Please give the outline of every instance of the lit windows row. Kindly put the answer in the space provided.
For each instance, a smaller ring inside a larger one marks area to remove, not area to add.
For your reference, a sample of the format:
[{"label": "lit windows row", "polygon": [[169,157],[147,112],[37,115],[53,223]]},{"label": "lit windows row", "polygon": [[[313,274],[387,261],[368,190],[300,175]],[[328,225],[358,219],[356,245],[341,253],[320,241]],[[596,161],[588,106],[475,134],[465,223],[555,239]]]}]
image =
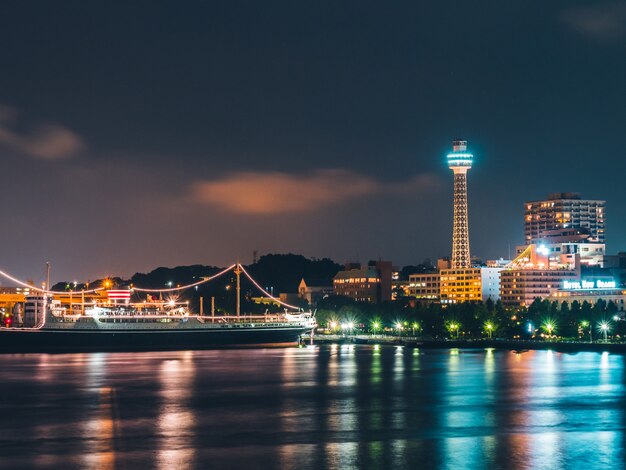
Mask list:
[{"label": "lit windows row", "polygon": [[347,279],[336,279],[335,278],[334,283],[338,284],[351,283],[363,283],[367,282],[372,283],[376,283],[380,282],[380,278],[349,278]]}]

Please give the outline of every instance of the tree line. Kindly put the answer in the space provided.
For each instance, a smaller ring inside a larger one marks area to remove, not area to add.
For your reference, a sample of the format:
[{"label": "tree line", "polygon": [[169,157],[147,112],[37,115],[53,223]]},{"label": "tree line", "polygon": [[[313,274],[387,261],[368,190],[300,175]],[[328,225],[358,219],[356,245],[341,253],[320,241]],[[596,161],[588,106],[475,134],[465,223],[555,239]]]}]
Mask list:
[{"label": "tree line", "polygon": [[501,301],[470,302],[444,305],[432,302],[426,303],[402,299],[377,305],[356,301],[342,296],[330,296],[318,303],[316,317],[320,328],[326,331],[339,332],[348,329],[355,333],[385,333],[399,335],[412,335],[430,338],[452,338],[475,339],[488,337],[509,339],[554,338],[592,340],[606,337],[619,338],[626,336],[626,321],[614,302],[601,300],[592,305],[588,302],[559,302],[538,298],[528,307],[505,307]]}]

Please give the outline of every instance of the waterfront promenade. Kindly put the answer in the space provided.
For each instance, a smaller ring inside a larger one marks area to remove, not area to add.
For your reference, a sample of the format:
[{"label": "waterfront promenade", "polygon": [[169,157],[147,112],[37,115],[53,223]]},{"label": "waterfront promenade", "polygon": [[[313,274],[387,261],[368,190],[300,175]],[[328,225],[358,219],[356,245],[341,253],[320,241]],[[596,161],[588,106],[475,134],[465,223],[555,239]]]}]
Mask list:
[{"label": "waterfront promenade", "polygon": [[[459,339],[426,339],[418,337],[408,336],[368,335],[313,335],[314,344],[337,344],[346,343],[392,345],[399,345],[419,348],[432,349],[461,348],[467,349],[478,348],[490,348],[512,350],[516,351],[523,350],[552,350],[566,352],[592,351],[597,352],[626,353],[626,342],[605,342],[601,340],[595,342],[573,341],[566,340],[560,341],[526,340],[500,339],[471,339],[467,340]],[[311,342],[311,338],[307,336],[302,339],[307,343]]]}]

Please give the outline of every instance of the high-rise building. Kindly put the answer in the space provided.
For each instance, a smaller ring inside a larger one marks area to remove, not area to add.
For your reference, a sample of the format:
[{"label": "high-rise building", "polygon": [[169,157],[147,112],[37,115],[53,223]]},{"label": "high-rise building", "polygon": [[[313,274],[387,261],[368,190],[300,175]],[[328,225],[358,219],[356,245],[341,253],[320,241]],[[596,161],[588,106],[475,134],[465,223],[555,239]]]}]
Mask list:
[{"label": "high-rise building", "polygon": [[526,245],[542,243],[547,239],[554,239],[558,237],[568,239],[559,241],[575,242],[579,238],[589,238],[590,242],[605,243],[605,200],[583,200],[578,193],[555,193],[549,195],[546,200],[525,202],[525,241]]},{"label": "high-rise building", "polygon": [[550,256],[552,262],[558,262],[563,263],[568,260],[571,266],[577,259],[584,267],[595,266],[602,267],[605,254],[605,201],[595,200],[583,200],[578,193],[556,193],[549,195],[548,200],[528,202],[525,205],[525,238],[526,244],[516,247],[517,254],[522,253],[531,244],[537,245],[539,250]]},{"label": "high-rise building", "polygon": [[467,171],[472,167],[473,155],[467,151],[467,141],[457,140],[453,142],[453,151],[447,157],[448,166],[454,172],[454,199],[453,222],[453,234],[452,251],[451,268],[456,269],[471,268],[468,222]]}]

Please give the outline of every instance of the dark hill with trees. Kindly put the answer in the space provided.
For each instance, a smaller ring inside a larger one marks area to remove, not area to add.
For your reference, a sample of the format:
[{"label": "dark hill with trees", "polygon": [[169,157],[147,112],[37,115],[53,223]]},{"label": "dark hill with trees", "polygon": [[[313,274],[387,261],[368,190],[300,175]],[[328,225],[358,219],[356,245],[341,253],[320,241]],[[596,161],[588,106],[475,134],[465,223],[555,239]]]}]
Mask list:
[{"label": "dark hill with trees", "polygon": [[245,268],[263,287],[272,287],[275,293],[284,292],[295,293],[302,278],[304,278],[308,285],[324,285],[331,286],[333,277],[344,267],[327,258],[319,259],[310,259],[301,255],[289,254],[269,254],[261,257],[256,263]]},{"label": "dark hill with trees", "polygon": [[[256,263],[244,267],[261,286],[272,290],[276,297],[281,293],[295,293],[302,278],[310,285],[332,285],[332,279],[342,266],[327,258],[321,259],[310,259],[301,255],[289,254],[270,254],[262,256]],[[224,267],[198,265],[172,267],[159,267],[147,273],[136,273],[130,279],[110,278],[113,287],[123,287],[132,286],[154,289],[163,289],[191,284],[201,281],[203,277],[210,277],[222,271]],[[216,311],[221,312],[233,312],[236,300],[235,293],[236,277],[232,271],[214,280],[180,292],[179,300],[189,300],[192,310],[199,311],[200,297],[204,297],[204,311],[209,312],[211,296],[215,298]],[[262,295],[242,273],[241,279],[242,311],[249,312],[262,311],[269,307],[255,304],[249,299]],[[104,285],[104,280],[95,280],[88,285],[60,282],[53,286],[53,290],[71,290],[78,291],[92,287]]]}]

